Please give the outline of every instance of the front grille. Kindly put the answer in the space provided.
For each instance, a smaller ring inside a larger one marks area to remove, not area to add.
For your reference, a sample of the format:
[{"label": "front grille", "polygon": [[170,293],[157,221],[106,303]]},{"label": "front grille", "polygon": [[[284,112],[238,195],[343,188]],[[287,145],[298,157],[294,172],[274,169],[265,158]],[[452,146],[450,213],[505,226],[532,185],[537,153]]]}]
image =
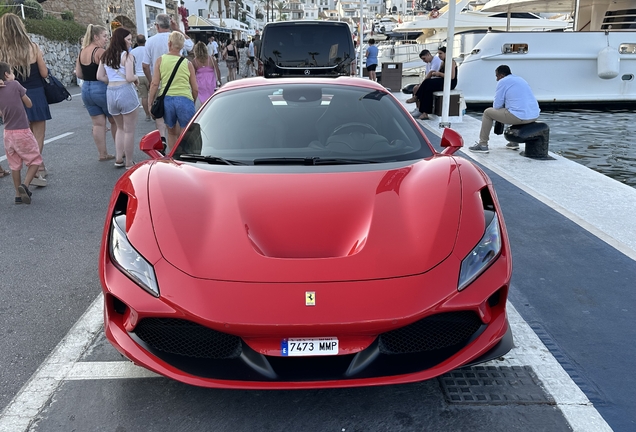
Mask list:
[{"label": "front grille", "polygon": [[236,336],[222,333],[187,320],[167,318],[146,318],[141,320],[134,330],[134,334],[151,348],[167,353],[189,357],[209,359],[229,359],[239,357],[242,351],[241,339]]},{"label": "front grille", "polygon": [[477,314],[470,311],[462,311],[439,314],[430,316],[406,326],[380,335],[379,340],[380,353],[389,354],[404,354],[431,351],[450,347],[467,342],[481,327],[482,323]]}]

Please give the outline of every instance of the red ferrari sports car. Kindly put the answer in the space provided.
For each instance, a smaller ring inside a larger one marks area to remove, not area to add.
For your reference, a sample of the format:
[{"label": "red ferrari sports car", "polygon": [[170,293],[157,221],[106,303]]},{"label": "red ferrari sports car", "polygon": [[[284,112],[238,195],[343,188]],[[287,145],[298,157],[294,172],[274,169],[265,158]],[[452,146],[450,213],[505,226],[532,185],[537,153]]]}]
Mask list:
[{"label": "red ferrari sports car", "polygon": [[244,79],[223,85],[197,113],[169,155],[163,156],[160,135],[155,131],[143,137],[140,146],[151,158],[125,173],[116,185],[110,201],[102,242],[99,270],[104,293],[105,333],[112,344],[133,362],[165,376],[194,385],[223,388],[280,389],[361,386],[414,382],[432,378],[454,369],[499,357],[512,347],[512,336],[505,312],[512,266],[506,230],[492,182],[480,168],[454,154],[464,142],[452,129],[445,130],[438,153],[415,121],[391,93],[375,82],[349,77],[334,79]]}]

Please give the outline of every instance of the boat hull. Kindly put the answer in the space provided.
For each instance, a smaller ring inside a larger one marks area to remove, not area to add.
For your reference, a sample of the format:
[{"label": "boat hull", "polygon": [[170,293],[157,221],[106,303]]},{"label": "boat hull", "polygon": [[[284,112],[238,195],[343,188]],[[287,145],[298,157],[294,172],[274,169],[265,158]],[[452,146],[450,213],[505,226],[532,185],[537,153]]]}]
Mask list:
[{"label": "boat hull", "polygon": [[[499,65],[508,65],[514,74],[522,77],[528,82],[540,104],[559,104],[580,103],[591,104],[614,103],[628,103],[636,100],[636,52],[619,52],[623,46],[629,51],[636,47],[636,32],[620,32],[530,32],[488,33],[479,42],[471,54],[466,57],[459,67],[457,89],[462,91],[466,103],[471,105],[492,104],[496,87],[495,70]],[[599,77],[599,53],[608,46],[617,50],[618,60],[615,66],[618,75],[610,79]],[[526,45],[526,52],[514,52],[514,50]],[[505,52],[507,47],[512,47],[511,52]]]}]

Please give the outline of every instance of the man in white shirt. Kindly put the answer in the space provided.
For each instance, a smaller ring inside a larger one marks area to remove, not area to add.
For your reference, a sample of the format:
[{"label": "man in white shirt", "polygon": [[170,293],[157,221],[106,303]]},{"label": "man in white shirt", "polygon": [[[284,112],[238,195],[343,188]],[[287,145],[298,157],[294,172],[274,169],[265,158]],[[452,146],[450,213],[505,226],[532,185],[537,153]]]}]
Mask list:
[{"label": "man in white shirt", "polygon": [[[155,21],[155,26],[157,33],[149,38],[146,43],[143,64],[143,72],[150,84],[152,81],[152,74],[154,70],[154,66],[157,59],[163,55],[168,53],[168,41],[170,33],[173,31],[181,32],[177,23],[167,14],[157,14]],[[167,132],[163,119],[155,119],[156,125],[162,136],[165,139]],[[184,49],[188,51],[192,50],[194,45],[190,37],[184,34],[185,40]]]},{"label": "man in white shirt", "polygon": [[442,60],[437,56],[433,56],[430,51],[425,49],[420,52],[420,58],[426,63],[425,68],[425,79],[431,78],[430,77],[431,72],[440,70],[442,64]]},{"label": "man in white shirt", "polygon": [[[483,114],[479,141],[468,149],[474,152],[489,153],[488,145],[489,137],[494,121],[509,125],[527,124],[536,121],[539,116],[540,110],[538,103],[529,85],[523,78],[513,75],[508,65],[501,65],[496,70],[497,85],[494,100],[493,107],[485,110]],[[508,143],[506,147],[515,150],[519,148],[518,143]]]},{"label": "man in white shirt", "polygon": [[146,37],[140,33],[136,38],[137,45],[131,52],[135,59],[135,74],[137,75],[139,83],[137,88],[142,105],[146,115],[146,122],[151,120],[148,103],[149,83],[143,71],[143,63],[146,47],[145,49]]},{"label": "man in white shirt", "polygon": [[209,57],[210,56],[214,56],[217,61],[218,61],[218,44],[213,36],[210,36],[208,46],[207,44],[208,50]]}]

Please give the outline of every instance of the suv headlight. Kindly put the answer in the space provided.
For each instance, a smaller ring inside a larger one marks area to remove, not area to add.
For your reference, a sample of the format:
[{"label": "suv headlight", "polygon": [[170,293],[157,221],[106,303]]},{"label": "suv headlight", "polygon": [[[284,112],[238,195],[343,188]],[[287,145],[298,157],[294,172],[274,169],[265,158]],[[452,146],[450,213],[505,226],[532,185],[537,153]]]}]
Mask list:
[{"label": "suv headlight", "polygon": [[492,212],[493,217],[487,227],[483,236],[475,248],[462,260],[458,285],[458,291],[462,290],[479,276],[497,257],[501,249],[501,234],[497,214]]},{"label": "suv headlight", "polygon": [[159,290],[153,266],[140,254],[137,252],[128,240],[125,230],[126,222],[126,215],[118,215],[112,218],[109,245],[110,257],[113,262],[120,270],[141,287],[155,297],[159,297]]}]

